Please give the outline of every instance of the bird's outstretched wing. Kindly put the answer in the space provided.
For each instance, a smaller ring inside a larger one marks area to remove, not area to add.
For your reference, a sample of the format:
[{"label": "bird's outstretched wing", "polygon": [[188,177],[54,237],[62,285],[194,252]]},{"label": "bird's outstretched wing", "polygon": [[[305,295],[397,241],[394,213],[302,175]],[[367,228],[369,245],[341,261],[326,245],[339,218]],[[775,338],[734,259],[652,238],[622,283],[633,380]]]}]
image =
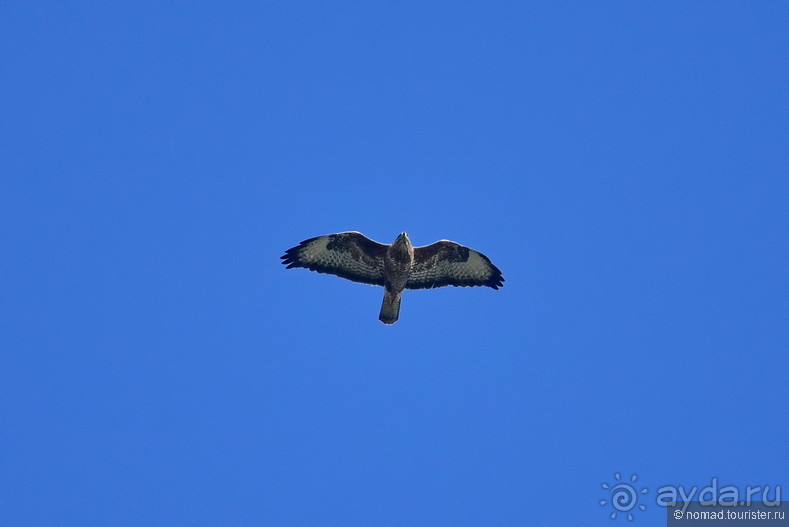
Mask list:
[{"label": "bird's outstretched wing", "polygon": [[504,279],[499,269],[484,255],[474,250],[451,241],[441,240],[430,245],[414,248],[414,261],[406,288],[413,289],[433,288],[450,285],[457,286],[486,286],[496,289],[503,286]]},{"label": "bird's outstretched wing", "polygon": [[387,246],[374,241],[357,232],[344,232],[317,237],[302,241],[299,245],[287,250],[281,258],[288,268],[301,267],[321,273],[333,274],[353,281],[375,285],[384,285],[384,266],[383,261]]}]

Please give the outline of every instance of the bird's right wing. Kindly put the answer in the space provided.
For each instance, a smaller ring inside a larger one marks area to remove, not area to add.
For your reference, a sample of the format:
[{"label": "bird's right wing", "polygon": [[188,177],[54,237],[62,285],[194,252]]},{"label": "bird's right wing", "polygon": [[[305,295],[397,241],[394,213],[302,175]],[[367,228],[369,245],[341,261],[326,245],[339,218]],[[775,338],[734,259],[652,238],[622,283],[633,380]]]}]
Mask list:
[{"label": "bird's right wing", "polygon": [[374,241],[358,232],[344,232],[317,237],[302,241],[299,245],[287,250],[281,258],[288,269],[296,267],[301,267],[321,273],[333,274],[352,281],[375,285],[384,285],[384,258],[387,246]]},{"label": "bird's right wing", "polygon": [[484,255],[474,250],[454,242],[446,240],[441,240],[430,245],[414,248],[414,260],[410,276],[406,285],[407,289],[420,289],[440,287],[449,285],[462,287],[471,286],[485,286],[497,289],[503,286],[504,279],[499,269]]}]

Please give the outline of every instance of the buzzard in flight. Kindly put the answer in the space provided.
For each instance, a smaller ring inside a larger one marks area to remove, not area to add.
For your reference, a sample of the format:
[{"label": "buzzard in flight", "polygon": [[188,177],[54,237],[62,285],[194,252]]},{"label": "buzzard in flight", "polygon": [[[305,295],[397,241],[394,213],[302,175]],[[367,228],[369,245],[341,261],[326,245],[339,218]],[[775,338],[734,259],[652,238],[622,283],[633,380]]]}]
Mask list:
[{"label": "buzzard in flight", "polygon": [[499,269],[484,255],[474,250],[451,241],[441,240],[427,246],[413,247],[407,234],[402,232],[390,246],[372,240],[358,232],[344,232],[307,239],[280,256],[287,268],[301,267],[321,273],[333,274],[353,281],[385,287],[384,296],[379,318],[385,324],[392,324],[398,320],[403,289],[426,289],[450,285],[457,286],[486,286],[496,289],[503,286],[504,279]]}]

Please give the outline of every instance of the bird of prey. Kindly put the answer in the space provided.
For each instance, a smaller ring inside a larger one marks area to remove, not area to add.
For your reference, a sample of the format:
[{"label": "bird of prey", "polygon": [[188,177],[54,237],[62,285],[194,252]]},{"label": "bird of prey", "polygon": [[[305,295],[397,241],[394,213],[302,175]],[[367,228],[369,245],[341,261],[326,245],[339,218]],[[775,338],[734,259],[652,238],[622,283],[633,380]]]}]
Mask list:
[{"label": "bird of prey", "polygon": [[486,286],[496,289],[503,286],[504,279],[499,269],[484,255],[472,249],[448,240],[441,240],[427,246],[413,247],[407,233],[403,232],[389,245],[378,243],[357,232],[343,232],[308,239],[287,250],[281,258],[288,268],[301,267],[321,273],[333,274],[349,280],[384,287],[384,296],[379,318],[385,324],[393,324],[398,320],[403,289],[426,289],[450,285],[457,286]]}]

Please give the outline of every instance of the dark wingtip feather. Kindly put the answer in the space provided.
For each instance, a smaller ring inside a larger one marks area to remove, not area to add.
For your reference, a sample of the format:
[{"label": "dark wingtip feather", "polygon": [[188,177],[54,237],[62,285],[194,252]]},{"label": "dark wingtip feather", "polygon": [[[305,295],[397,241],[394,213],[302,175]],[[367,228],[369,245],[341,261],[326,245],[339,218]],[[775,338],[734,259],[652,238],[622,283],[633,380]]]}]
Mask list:
[{"label": "dark wingtip feather", "polygon": [[492,273],[489,280],[484,284],[496,290],[502,287],[505,280],[500,270],[496,266],[491,263],[489,259],[485,258],[491,266]]},{"label": "dark wingtip feather", "polygon": [[281,261],[282,264],[287,266],[287,268],[291,268],[298,265],[298,255],[301,245],[286,250],[284,255],[280,256]]},{"label": "dark wingtip feather", "polygon": [[310,243],[320,238],[320,236],[302,240],[298,245],[286,250],[284,255],[280,256],[283,261],[282,263],[287,266],[287,268],[299,267],[303,265],[298,263],[299,255],[300,251],[304,248]]}]

